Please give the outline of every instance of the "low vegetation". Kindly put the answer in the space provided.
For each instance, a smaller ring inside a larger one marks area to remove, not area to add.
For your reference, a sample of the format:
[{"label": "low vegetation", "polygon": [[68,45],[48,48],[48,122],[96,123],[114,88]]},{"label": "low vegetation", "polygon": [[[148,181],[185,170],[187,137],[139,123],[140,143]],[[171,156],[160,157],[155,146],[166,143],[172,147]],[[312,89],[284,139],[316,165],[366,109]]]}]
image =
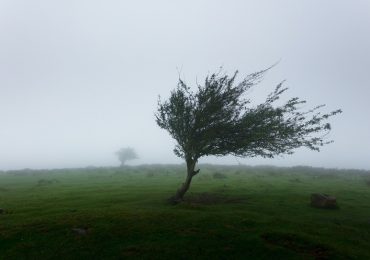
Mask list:
[{"label": "low vegetation", "polygon": [[[370,178],[370,171],[324,169],[305,167],[281,168],[271,167],[223,166],[201,165],[203,172],[194,178],[192,187],[182,203],[172,206],[165,201],[172,194],[174,185],[181,185],[186,166],[164,165],[148,165],[139,167],[48,170],[31,170],[0,172],[0,259],[123,259],[127,258],[148,259],[250,259],[370,259],[369,245],[370,237],[370,189],[367,183]],[[318,209],[310,206],[311,193],[325,193],[336,197],[339,206],[337,210]]]}]

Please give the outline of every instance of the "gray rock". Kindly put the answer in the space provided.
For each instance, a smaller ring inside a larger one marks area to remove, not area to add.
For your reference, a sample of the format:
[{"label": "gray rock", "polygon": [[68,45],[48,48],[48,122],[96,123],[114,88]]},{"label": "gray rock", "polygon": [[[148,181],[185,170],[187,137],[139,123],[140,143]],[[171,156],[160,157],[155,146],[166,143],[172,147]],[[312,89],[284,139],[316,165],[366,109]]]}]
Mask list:
[{"label": "gray rock", "polygon": [[311,194],[311,205],[312,207],[330,209],[334,209],[338,208],[337,203],[336,197],[325,194],[321,194],[315,193],[316,194]]},{"label": "gray rock", "polygon": [[87,235],[88,231],[87,229],[83,228],[73,228],[71,229],[75,234],[80,235],[82,236]]}]

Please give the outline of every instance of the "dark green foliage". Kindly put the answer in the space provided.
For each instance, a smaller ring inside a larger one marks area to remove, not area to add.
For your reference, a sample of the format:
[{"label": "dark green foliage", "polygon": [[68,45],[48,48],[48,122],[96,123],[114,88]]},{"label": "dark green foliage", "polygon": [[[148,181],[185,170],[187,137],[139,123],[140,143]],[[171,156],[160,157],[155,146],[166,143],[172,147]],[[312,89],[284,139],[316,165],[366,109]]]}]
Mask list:
[{"label": "dark green foliage", "polygon": [[235,84],[237,73],[236,71],[233,76],[213,74],[206,78],[204,85],[199,85],[195,93],[180,79],[177,88],[171,92],[170,98],[165,101],[159,101],[158,110],[156,121],[161,128],[166,129],[177,142],[174,152],[180,157],[197,161],[200,157],[210,155],[220,156],[230,154],[237,156],[248,157],[260,156],[265,157],[272,157],[276,155],[285,153],[290,154],[295,149],[302,146],[318,151],[321,146],[332,141],[323,139],[331,128],[326,119],[342,111],[340,109],[326,114],[317,111],[325,105],[318,106],[308,111],[301,111],[300,106],[307,102],[296,97],[290,99],[282,105],[277,105],[277,101],[286,90],[282,83],[278,84],[274,91],[266,98],[265,102],[256,106],[250,106],[250,100],[245,96],[246,92],[259,82],[267,70],[263,70],[249,75],[240,82]]},{"label": "dark green foliage", "polygon": [[300,106],[307,102],[296,97],[292,98],[282,104],[277,103],[280,97],[287,89],[283,87],[283,82],[277,85],[274,91],[268,95],[264,102],[256,106],[252,106],[250,100],[246,96],[247,91],[260,82],[267,69],[249,75],[240,82],[235,84],[237,72],[231,76],[214,73],[205,79],[204,85],[198,85],[195,92],[180,79],[176,89],[172,91],[168,100],[158,102],[158,110],[156,114],[156,122],[162,128],[168,131],[177,142],[174,151],[177,156],[185,159],[187,167],[187,178],[175,195],[169,199],[172,204],[180,202],[190,186],[191,180],[200,171],[194,169],[200,157],[209,155],[222,156],[229,154],[242,157],[252,157],[259,156],[271,158],[280,154],[291,154],[295,149],[303,146],[316,151],[322,146],[333,141],[324,139],[331,127],[327,121],[329,117],[341,113],[341,109],[328,113],[318,112],[324,105],[317,106],[307,111],[301,111]]}]

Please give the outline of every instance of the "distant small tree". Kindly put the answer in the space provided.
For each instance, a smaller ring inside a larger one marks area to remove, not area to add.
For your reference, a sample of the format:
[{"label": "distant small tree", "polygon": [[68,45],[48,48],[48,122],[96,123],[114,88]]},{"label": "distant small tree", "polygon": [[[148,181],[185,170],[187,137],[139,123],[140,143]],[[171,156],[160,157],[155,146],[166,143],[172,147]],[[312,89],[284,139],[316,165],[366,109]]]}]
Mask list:
[{"label": "distant small tree", "polygon": [[193,92],[180,78],[176,89],[172,91],[168,100],[162,101],[159,97],[156,121],[159,126],[168,131],[177,143],[173,152],[186,161],[187,171],[186,180],[170,200],[175,203],[181,201],[189,188],[192,179],[200,170],[194,170],[199,158],[210,155],[221,156],[229,154],[240,157],[253,157],[258,156],[270,158],[280,154],[292,154],[294,149],[303,146],[318,152],[320,147],[331,142],[324,139],[330,128],[330,124],[326,122],[329,117],[341,112],[341,110],[325,113],[318,112],[324,105],[317,106],[307,111],[301,111],[301,105],[307,102],[295,97],[280,105],[275,103],[288,88],[283,88],[283,82],[277,85],[274,91],[268,95],[264,102],[255,106],[250,106],[250,101],[245,95],[248,90],[260,82],[267,69],[249,75],[235,85],[235,80],[238,73],[237,70],[231,77],[220,72],[212,74],[205,79],[204,85],[197,85],[197,91]]},{"label": "distant small tree", "polygon": [[137,159],[138,157],[134,149],[130,147],[125,147],[127,148],[122,148],[116,152],[116,154],[121,163],[121,167],[123,167],[127,161]]}]

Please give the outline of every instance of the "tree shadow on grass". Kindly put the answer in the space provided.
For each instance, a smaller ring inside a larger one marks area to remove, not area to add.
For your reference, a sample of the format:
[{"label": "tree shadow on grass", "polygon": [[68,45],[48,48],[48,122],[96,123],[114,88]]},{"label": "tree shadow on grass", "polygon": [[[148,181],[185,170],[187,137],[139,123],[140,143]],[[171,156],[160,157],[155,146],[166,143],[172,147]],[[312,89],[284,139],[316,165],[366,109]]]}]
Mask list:
[{"label": "tree shadow on grass", "polygon": [[201,193],[195,193],[197,194],[192,193],[187,195],[184,199],[183,203],[187,204],[206,205],[225,204],[240,203],[244,203],[248,200],[245,197],[229,196],[222,194],[218,193],[214,193],[205,192]]}]

